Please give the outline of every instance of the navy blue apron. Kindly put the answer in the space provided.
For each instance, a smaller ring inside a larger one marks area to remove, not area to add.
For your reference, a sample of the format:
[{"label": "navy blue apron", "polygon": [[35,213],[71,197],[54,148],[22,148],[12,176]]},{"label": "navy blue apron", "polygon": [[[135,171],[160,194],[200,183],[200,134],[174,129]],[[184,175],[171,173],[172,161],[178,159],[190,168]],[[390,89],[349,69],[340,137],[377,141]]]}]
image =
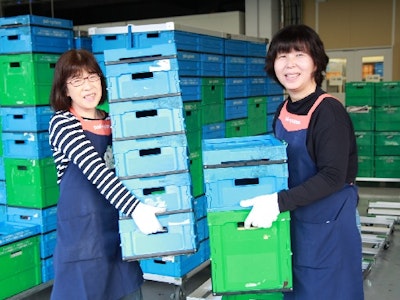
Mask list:
[{"label": "navy blue apron", "polygon": [[[364,300],[363,291],[361,237],[356,225],[356,210],[358,199],[357,187],[347,183],[341,190],[310,205],[297,208],[291,212],[291,235],[293,258],[293,291],[285,293],[284,300]],[[287,148],[289,177],[288,184],[289,188],[299,185],[317,173],[317,169],[307,150],[306,143],[307,130],[312,113],[325,97],[330,96],[326,94],[319,97],[308,114],[304,116],[292,114],[287,111],[285,102],[276,123],[276,137],[289,143]]]},{"label": "navy blue apron", "polygon": [[[51,296],[51,300],[116,300],[137,290],[143,282],[143,275],[138,262],[124,262],[121,257],[120,240],[118,230],[118,221],[119,215],[117,209],[110,204],[88,180],[75,164],[70,163],[62,178],[60,185],[60,195],[57,208],[57,242],[54,257],[55,278]],[[110,120],[95,121],[81,120],[86,135],[91,141],[96,150],[103,156],[111,142]],[[94,132],[97,128],[101,132]]]}]

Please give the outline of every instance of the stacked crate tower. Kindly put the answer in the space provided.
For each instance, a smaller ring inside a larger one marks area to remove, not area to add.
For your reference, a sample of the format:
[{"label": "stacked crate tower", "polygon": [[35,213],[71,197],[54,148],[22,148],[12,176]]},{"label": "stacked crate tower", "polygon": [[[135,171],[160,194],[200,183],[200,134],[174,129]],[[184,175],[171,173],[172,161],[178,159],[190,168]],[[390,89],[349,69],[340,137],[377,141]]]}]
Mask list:
[{"label": "stacked crate tower", "polygon": [[[72,21],[31,15],[24,15],[15,17],[0,18],[0,71],[2,78],[0,82],[0,105],[2,124],[2,160],[4,168],[2,172],[2,197],[5,208],[5,217],[1,234],[4,240],[12,232],[17,236],[16,228],[24,225],[37,228],[38,235],[4,246],[0,249],[4,264],[0,272],[0,298],[7,297],[31,287],[53,279],[52,257],[55,244],[56,216],[56,206],[58,198],[58,191],[56,171],[48,139],[48,126],[52,111],[49,105],[49,97],[55,66],[60,54],[73,47]],[[16,253],[20,251],[21,255],[8,256],[7,249]],[[27,237],[22,234],[21,238]]]},{"label": "stacked crate tower", "polygon": [[400,82],[394,81],[388,82],[352,82],[346,83],[346,98],[345,102],[346,108],[352,120],[356,136],[358,152],[358,177],[363,178],[370,179],[374,178],[383,180],[400,178],[399,164],[400,162],[400,133],[399,129],[400,123]]},{"label": "stacked crate tower", "polygon": [[287,179],[288,175],[286,149],[286,144],[270,135],[253,136],[203,140],[203,149],[204,171],[207,203],[207,216],[209,228],[212,292],[217,295],[224,295],[224,299],[282,299],[282,291],[290,291],[292,286],[291,250],[290,243],[290,212],[280,213],[277,219],[270,228],[244,228],[244,222],[250,209],[240,207],[240,201],[262,195],[274,193],[287,188]]}]

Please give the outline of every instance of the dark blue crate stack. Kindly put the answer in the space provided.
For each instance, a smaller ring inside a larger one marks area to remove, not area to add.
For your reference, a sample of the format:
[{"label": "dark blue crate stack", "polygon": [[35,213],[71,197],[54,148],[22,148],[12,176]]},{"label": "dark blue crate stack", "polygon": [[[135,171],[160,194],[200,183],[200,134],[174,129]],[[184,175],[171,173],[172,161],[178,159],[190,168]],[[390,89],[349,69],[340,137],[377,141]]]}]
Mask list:
[{"label": "dark blue crate stack", "polygon": [[[166,231],[152,235],[144,235],[139,231],[131,218],[121,216],[119,223],[123,260],[147,259],[162,256],[188,255],[197,252],[200,241],[196,226],[194,199],[191,190],[191,179],[189,169],[189,152],[183,114],[183,104],[179,84],[180,68],[177,49],[174,43],[147,44],[144,38],[136,47],[104,50],[104,58],[108,87],[109,109],[113,131],[113,151],[117,175],[128,188],[144,202],[153,205],[167,207],[167,212],[158,218]],[[133,33],[135,41],[140,41],[141,35],[137,36]]]},{"label": "dark blue crate stack", "polygon": [[2,204],[6,205],[4,222],[6,223],[35,227],[40,237],[40,257],[42,265],[42,283],[51,280],[54,274],[51,265],[52,257],[55,244],[56,214],[56,205],[58,197],[58,188],[55,167],[48,141],[48,127],[50,118],[53,112],[49,105],[49,97],[53,76],[55,63],[63,52],[73,48],[73,21],[61,19],[31,15],[20,16],[0,18],[0,66],[2,79],[0,97],[2,148],[2,159],[1,182]]}]

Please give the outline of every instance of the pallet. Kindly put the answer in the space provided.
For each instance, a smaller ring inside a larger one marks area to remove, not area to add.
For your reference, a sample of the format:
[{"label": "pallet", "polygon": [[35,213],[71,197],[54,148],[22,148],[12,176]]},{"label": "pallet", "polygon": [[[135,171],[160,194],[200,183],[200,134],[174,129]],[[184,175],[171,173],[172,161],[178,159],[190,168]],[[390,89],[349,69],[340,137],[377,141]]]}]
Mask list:
[{"label": "pallet", "polygon": [[396,223],[400,223],[400,203],[398,202],[375,201],[370,201],[372,202],[369,202],[367,211],[369,215],[380,216],[385,216],[386,218],[393,219]]}]

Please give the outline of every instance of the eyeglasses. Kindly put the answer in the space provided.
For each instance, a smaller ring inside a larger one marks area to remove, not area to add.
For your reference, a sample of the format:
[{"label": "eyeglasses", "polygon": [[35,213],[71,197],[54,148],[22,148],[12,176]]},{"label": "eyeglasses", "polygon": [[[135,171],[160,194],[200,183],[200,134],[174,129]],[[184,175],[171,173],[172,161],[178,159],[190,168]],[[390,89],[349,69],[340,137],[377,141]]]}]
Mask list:
[{"label": "eyeglasses", "polygon": [[78,87],[84,84],[86,79],[90,82],[95,82],[99,80],[100,79],[100,75],[96,73],[93,73],[89,75],[89,76],[81,78],[74,78],[68,82],[67,83],[72,85],[74,87]]}]

